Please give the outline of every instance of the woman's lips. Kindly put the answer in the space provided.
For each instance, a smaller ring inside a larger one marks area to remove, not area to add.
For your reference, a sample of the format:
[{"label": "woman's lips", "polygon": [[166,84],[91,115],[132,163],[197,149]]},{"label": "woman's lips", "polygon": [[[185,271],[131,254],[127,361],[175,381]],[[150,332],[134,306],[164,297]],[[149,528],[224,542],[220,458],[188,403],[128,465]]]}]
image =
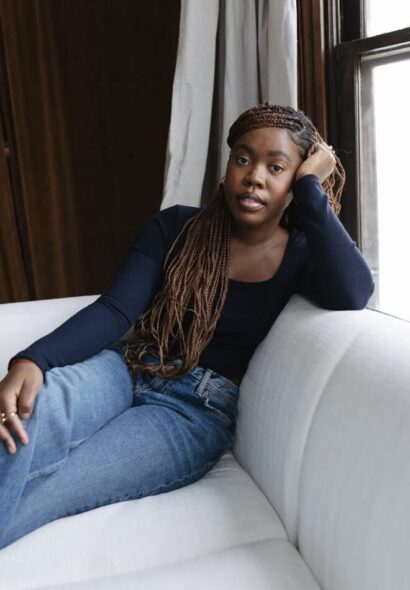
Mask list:
[{"label": "woman's lips", "polygon": [[242,194],[237,197],[237,200],[240,207],[248,211],[255,211],[259,210],[264,207],[264,204],[258,195],[252,194]]}]

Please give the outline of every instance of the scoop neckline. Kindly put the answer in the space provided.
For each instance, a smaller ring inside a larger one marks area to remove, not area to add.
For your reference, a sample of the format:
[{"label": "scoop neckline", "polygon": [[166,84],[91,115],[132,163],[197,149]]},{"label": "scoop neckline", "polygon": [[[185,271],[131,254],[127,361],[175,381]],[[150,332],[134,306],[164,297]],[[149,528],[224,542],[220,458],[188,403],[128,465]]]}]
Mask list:
[{"label": "scoop neckline", "polygon": [[273,276],[269,278],[262,281],[243,281],[235,279],[228,279],[228,283],[236,283],[240,285],[249,285],[254,286],[263,285],[272,282],[280,273],[284,265],[286,257],[287,257],[289,250],[291,240],[294,234],[294,230],[289,233],[289,236],[281,263]]}]

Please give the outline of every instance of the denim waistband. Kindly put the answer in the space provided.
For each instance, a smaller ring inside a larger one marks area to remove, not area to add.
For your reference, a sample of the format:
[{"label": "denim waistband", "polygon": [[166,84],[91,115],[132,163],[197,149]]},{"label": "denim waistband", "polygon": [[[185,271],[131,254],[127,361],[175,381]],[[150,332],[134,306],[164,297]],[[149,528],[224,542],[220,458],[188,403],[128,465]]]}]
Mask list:
[{"label": "denim waistband", "polygon": [[[198,365],[187,373],[196,379],[201,382],[201,388],[205,388],[207,384],[212,378],[216,378],[222,381],[220,383],[224,383],[227,388],[234,388],[235,390],[239,389],[239,385],[233,381],[226,377],[221,375],[210,368],[204,367]],[[146,360],[154,364],[159,364],[159,359],[151,354],[147,354],[145,357]],[[176,366],[182,362],[182,361],[178,359],[176,360],[170,361],[170,363]]]},{"label": "denim waistband", "polygon": [[[196,406],[199,402],[221,418],[231,429],[236,420],[239,391],[239,387],[228,379],[209,368],[197,366],[186,374],[176,379],[167,379],[141,371],[135,374],[134,392],[140,402],[143,400],[157,403],[161,403],[157,396],[165,396],[168,400],[177,398],[193,402]],[[146,355],[143,359],[154,364],[159,364],[158,358],[152,355]],[[174,360],[172,364],[180,364]]]},{"label": "denim waistband", "polygon": [[[182,379],[190,375],[196,382],[200,384],[199,390],[201,391],[205,389],[208,383],[215,388],[216,386],[216,381],[218,381],[218,386],[223,386],[226,390],[230,391],[235,395],[237,395],[239,388],[239,384],[226,377],[221,375],[212,369],[198,365],[181,378]],[[119,340],[113,343],[109,348],[123,354],[123,349],[126,342]],[[159,358],[152,354],[146,354],[144,360],[154,364],[159,364]],[[178,359],[170,361],[170,364],[176,365],[181,364],[181,360]],[[158,377],[153,377],[153,380],[158,383],[167,379]]]}]

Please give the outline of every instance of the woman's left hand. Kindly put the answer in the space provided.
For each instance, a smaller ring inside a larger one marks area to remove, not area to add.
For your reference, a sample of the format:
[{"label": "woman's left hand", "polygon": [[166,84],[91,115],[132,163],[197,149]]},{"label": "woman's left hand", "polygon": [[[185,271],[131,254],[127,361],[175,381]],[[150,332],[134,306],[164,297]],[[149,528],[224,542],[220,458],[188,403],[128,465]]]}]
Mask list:
[{"label": "woman's left hand", "polygon": [[297,170],[295,176],[295,181],[308,174],[313,174],[317,176],[321,183],[332,173],[335,167],[336,161],[332,147],[325,144],[321,144],[317,143],[310,148],[307,158],[304,160]]}]

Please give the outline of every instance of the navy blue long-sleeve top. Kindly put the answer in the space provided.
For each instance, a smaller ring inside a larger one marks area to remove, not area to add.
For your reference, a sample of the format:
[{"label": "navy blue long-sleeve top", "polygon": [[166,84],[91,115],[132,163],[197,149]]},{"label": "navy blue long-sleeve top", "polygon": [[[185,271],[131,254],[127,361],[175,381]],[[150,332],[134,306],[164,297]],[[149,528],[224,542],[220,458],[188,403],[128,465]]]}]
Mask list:
[{"label": "navy blue long-sleeve top", "polygon": [[[261,342],[292,295],[297,292],[324,308],[335,310],[360,309],[365,307],[374,289],[371,273],[359,250],[329,205],[328,198],[316,176],[309,174],[294,182],[293,191],[299,226],[291,230],[281,265],[273,277],[263,282],[242,282],[230,278],[226,300],[212,339],[200,356],[199,365],[231,378],[242,376],[257,345]],[[167,252],[186,221],[199,212],[200,208],[177,205],[154,214],[137,234],[129,251],[109,285],[97,300],[77,313],[51,332],[15,355],[8,364],[15,358],[27,358],[36,363],[44,373],[51,368],[79,362],[95,354],[119,339],[138,319],[149,306],[161,283],[163,266]]]}]

